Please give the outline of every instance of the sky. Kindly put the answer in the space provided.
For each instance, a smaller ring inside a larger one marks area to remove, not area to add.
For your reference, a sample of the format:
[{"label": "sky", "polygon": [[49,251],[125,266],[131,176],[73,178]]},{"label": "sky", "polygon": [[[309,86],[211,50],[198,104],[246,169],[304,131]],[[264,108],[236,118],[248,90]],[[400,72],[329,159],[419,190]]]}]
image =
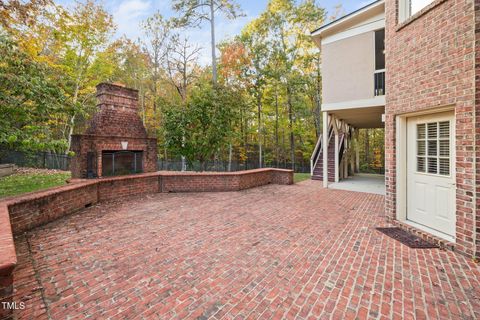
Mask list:
[{"label": "sky", "polygon": [[[171,9],[171,0],[99,0],[112,15],[117,28],[116,34],[113,37],[118,38],[124,35],[131,39],[135,40],[142,37],[142,31],[139,24],[154,13],[158,11],[166,18],[177,15]],[[266,8],[268,0],[237,0],[244,12],[245,16],[232,21],[219,17],[216,26],[216,33],[217,43],[222,40],[231,38],[240,33],[241,29],[248,23],[260,15]],[[210,55],[209,49],[210,43],[210,28],[205,22],[200,28],[190,28],[184,32],[191,42],[196,44],[203,49],[200,54],[200,64],[208,64]],[[327,9],[327,12],[333,12],[333,8],[337,5],[341,3],[347,14],[375,0],[317,0],[318,4]],[[69,7],[74,5],[75,0],[57,0],[56,2],[65,6]]]}]

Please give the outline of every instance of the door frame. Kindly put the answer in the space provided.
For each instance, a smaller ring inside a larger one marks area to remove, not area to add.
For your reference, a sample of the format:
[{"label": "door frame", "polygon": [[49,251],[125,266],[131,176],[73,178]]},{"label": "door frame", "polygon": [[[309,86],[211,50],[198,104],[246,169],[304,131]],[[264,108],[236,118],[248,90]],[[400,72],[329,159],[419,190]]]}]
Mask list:
[{"label": "door frame", "polygon": [[456,178],[456,159],[455,161],[456,142],[455,133],[456,127],[455,106],[447,106],[445,107],[424,110],[416,112],[395,115],[395,126],[396,130],[395,135],[395,143],[396,149],[395,153],[396,165],[396,190],[395,194],[396,202],[396,219],[404,223],[431,234],[454,243],[456,237],[451,237],[443,233],[411,221],[407,220],[407,178],[408,174],[407,167],[407,123],[409,118],[425,115],[433,115],[446,112],[453,112],[453,127],[451,132],[454,136],[453,140],[454,144],[452,149],[453,153],[454,164],[452,167],[452,176]]}]

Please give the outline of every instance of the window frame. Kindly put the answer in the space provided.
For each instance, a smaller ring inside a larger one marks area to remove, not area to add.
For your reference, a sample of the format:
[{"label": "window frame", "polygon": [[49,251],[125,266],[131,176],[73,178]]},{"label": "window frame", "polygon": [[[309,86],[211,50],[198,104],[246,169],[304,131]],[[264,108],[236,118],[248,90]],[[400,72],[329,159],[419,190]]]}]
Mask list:
[{"label": "window frame", "polygon": [[407,19],[411,17],[410,5],[410,1],[412,0],[399,0],[398,3],[398,19],[400,23],[401,23],[407,20]]},{"label": "window frame", "polygon": [[430,0],[430,3],[421,8],[417,11],[413,13],[412,12],[412,1],[415,1],[413,0],[398,0],[398,23],[403,23],[410,19],[410,18],[415,17],[418,15],[423,15],[421,14],[425,11],[429,11],[425,8],[429,8],[435,6],[440,3],[446,1],[444,0],[441,1],[437,0]]},{"label": "window frame", "polygon": [[[416,162],[415,174],[429,175],[439,177],[452,177],[452,161],[454,161],[452,147],[452,131],[453,125],[451,120],[447,121],[426,121],[416,124],[415,154]],[[441,141],[448,141],[449,156],[441,155]],[[440,133],[440,123],[448,123],[448,137],[442,137]],[[432,138],[428,136],[428,125],[436,123],[436,137]],[[441,174],[441,160],[448,160],[448,174]],[[429,148],[429,141],[436,141],[436,155],[430,155]],[[430,158],[436,159],[436,173],[429,172],[429,166]],[[424,151],[423,155],[419,155],[419,141],[424,141]],[[424,159],[424,171],[419,171],[419,158]],[[419,138],[419,126],[424,125],[424,134],[423,138]]]}]

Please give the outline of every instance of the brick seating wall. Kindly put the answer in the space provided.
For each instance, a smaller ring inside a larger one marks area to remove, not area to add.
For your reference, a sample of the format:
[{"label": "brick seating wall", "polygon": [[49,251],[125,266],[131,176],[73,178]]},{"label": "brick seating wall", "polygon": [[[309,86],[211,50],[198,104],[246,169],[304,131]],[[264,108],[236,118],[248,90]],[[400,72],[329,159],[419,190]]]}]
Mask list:
[{"label": "brick seating wall", "polygon": [[[14,240],[13,236],[26,232],[34,228],[81,210],[99,202],[123,198],[137,195],[162,192],[212,192],[237,191],[268,184],[293,184],[293,171],[268,168],[226,173],[158,172],[91,180],[76,180],[68,185],[6,199],[0,202],[0,301],[10,301],[13,288],[13,270],[16,264],[16,258]],[[6,310],[0,307],[0,319],[4,318]]]}]

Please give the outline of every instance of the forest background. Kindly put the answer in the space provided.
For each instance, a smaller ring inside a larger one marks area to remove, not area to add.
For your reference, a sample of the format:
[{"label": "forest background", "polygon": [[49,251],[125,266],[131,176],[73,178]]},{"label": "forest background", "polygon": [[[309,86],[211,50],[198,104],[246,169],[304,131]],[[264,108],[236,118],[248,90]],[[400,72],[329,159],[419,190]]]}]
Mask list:
[{"label": "forest background", "polygon": [[[95,87],[100,82],[118,83],[138,90],[140,115],[150,135],[158,138],[158,158],[163,161],[183,161],[182,167],[197,162],[202,164],[213,161],[244,164],[244,168],[267,167],[283,167],[307,171],[310,157],[321,131],[321,65],[320,52],[311,39],[310,31],[345,14],[343,7],[338,4],[330,14],[314,0],[270,0],[263,12],[244,26],[239,34],[217,42],[215,38],[218,18],[233,20],[240,18],[245,14],[240,4],[232,0],[172,0],[170,6],[175,15],[167,18],[160,11],[154,12],[136,27],[143,36],[133,40],[125,36],[113,38],[116,28],[113,17],[100,2],[89,0],[75,2],[74,6],[64,6],[50,0],[0,1],[0,150],[14,150],[28,152],[44,151],[70,155],[71,134],[82,132],[96,108]],[[368,171],[375,152],[383,148],[383,130],[363,130],[360,134],[362,171]],[[188,31],[206,24],[210,31],[210,47],[200,47],[187,37]],[[208,64],[202,61],[206,51],[211,57]]]}]

